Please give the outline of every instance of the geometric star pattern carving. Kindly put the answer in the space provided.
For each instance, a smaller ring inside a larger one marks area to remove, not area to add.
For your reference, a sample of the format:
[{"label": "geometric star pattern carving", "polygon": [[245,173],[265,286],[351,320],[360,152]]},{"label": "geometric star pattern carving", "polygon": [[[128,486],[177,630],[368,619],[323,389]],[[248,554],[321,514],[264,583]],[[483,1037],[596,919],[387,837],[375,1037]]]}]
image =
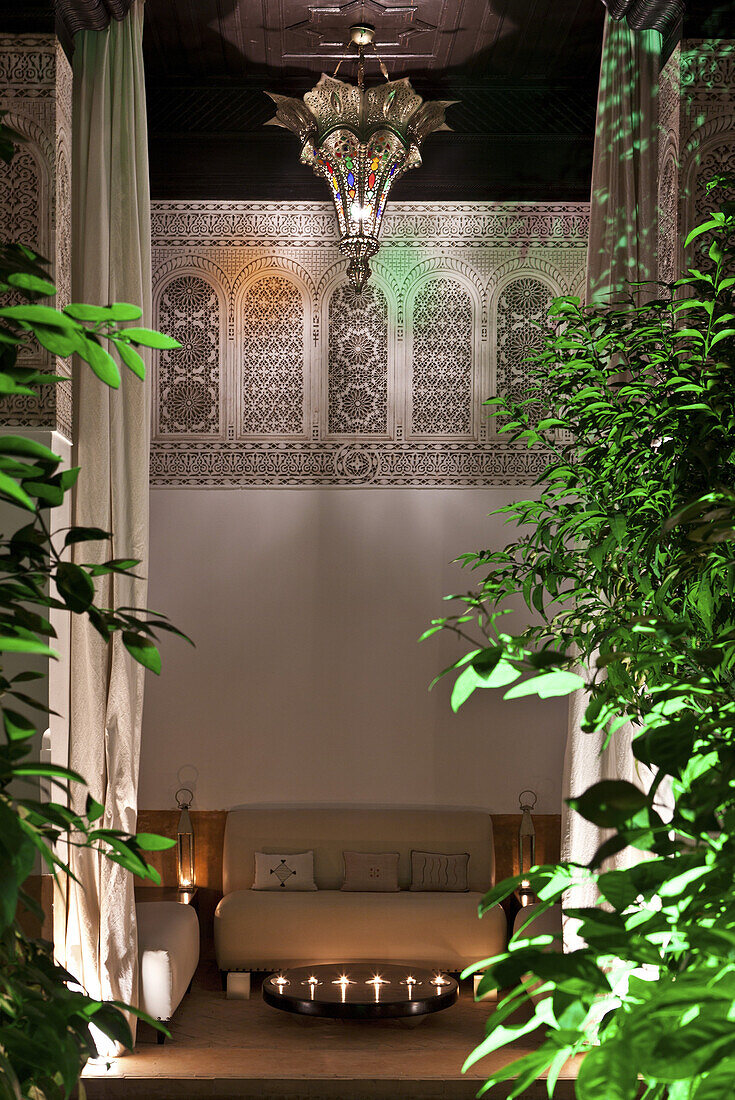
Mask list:
[{"label": "geometric star pattern carving", "polygon": [[296,874],[295,869],[290,868],[286,863],[285,859],[282,859],[277,867],[270,869],[270,874],[279,879],[280,887],[284,888],[288,879]]}]

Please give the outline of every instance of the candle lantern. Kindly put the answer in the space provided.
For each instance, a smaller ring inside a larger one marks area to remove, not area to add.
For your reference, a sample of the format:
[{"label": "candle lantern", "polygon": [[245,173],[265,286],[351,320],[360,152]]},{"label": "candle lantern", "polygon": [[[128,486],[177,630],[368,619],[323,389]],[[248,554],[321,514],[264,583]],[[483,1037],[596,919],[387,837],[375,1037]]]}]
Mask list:
[{"label": "candle lantern", "polygon": [[187,788],[180,788],[175,795],[178,807],[181,811],[177,831],[177,859],[178,887],[180,891],[192,890],[195,885],[194,836],[189,810],[193,799],[193,792]]},{"label": "candle lantern", "polygon": [[[535,865],[535,843],[536,835],[531,812],[536,805],[537,799],[536,793],[528,789],[521,792],[519,798],[519,803],[522,815],[518,836],[518,868],[521,875]],[[520,884],[518,894],[522,906],[527,906],[536,900],[528,879],[523,879]]]}]

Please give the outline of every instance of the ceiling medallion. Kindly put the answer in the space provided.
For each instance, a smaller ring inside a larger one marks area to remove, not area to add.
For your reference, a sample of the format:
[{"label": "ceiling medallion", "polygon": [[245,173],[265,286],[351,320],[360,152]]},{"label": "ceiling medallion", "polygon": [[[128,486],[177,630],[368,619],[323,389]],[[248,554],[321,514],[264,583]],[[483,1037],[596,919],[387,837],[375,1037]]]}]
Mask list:
[{"label": "ceiling medallion", "polygon": [[[301,99],[266,93],[276,102],[277,114],[268,124],[289,128],[302,141],[301,160],[329,183],[337,214],[340,235],[339,248],[349,259],[347,274],[356,292],[361,292],[370,275],[369,259],[378,251],[380,229],[388,195],[393,183],[408,170],[422,165],[419,147],[424,138],[433,131],[450,129],[445,122],[445,109],[455,101],[435,101],[424,103],[407,78],[391,81],[374,45],[374,27],[366,23],[351,26],[349,46],[356,51],[358,74],[357,86],[337,79],[341,59],[332,77],[323,73],[317,85]],[[381,87],[364,88],[365,48],[371,45],[386,81]]]}]

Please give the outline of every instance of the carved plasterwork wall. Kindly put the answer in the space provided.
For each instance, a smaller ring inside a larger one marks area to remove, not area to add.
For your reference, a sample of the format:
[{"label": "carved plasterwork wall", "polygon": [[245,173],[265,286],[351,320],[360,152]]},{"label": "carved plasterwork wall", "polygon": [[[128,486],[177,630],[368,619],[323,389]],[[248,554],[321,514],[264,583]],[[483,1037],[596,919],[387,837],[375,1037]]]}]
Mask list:
[{"label": "carved plasterwork wall", "polygon": [[544,455],[496,437],[481,402],[498,391],[528,396],[522,358],[540,340],[534,321],[541,319],[552,295],[578,292],[585,276],[588,204],[521,203],[425,204],[395,203],[385,216],[382,248],[373,262],[374,275],[363,298],[356,297],[346,281],[331,204],[162,202],[152,204],[155,323],[182,341],[182,350],[162,354],[156,363],[151,482],[158,487],[437,486],[511,485],[532,482],[543,467]]},{"label": "carved plasterwork wall", "polygon": [[[0,34],[0,107],[8,112],[6,122],[26,139],[9,166],[0,165],[0,223],[6,238],[28,244],[52,262],[53,277],[57,287],[57,305],[69,304],[71,280],[71,68],[55,35],[20,35]],[[62,374],[69,380],[46,388],[41,397],[3,397],[0,407],[0,424],[55,428],[71,440],[72,426],[72,396],[69,363],[40,349],[23,356],[23,363]]]},{"label": "carved plasterwork wall", "polygon": [[659,209],[659,278],[666,280],[675,279],[686,265],[682,242],[686,235],[711,208],[705,189],[706,181],[719,172],[735,174],[735,42],[724,40],[685,40],[672,54],[661,74],[659,118],[660,124],[658,201]]}]

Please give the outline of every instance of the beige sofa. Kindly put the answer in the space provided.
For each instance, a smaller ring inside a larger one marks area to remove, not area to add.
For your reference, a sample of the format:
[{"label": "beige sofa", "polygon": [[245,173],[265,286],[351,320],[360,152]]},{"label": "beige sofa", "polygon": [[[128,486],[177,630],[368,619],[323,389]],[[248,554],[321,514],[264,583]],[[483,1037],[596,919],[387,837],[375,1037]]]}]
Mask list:
[{"label": "beige sofa", "polygon": [[[479,920],[476,907],[495,877],[492,820],[486,812],[457,810],[301,809],[231,809],[226,820],[223,859],[223,896],[214,915],[214,936],[217,960],[221,972],[271,969],[313,963],[378,961],[405,962],[455,971],[506,949],[506,915],[498,905]],[[255,851],[291,853],[313,849],[317,892],[252,891]],[[469,893],[409,891],[411,849],[444,853],[469,852]],[[399,853],[399,893],[343,892],[343,850]]]}]

